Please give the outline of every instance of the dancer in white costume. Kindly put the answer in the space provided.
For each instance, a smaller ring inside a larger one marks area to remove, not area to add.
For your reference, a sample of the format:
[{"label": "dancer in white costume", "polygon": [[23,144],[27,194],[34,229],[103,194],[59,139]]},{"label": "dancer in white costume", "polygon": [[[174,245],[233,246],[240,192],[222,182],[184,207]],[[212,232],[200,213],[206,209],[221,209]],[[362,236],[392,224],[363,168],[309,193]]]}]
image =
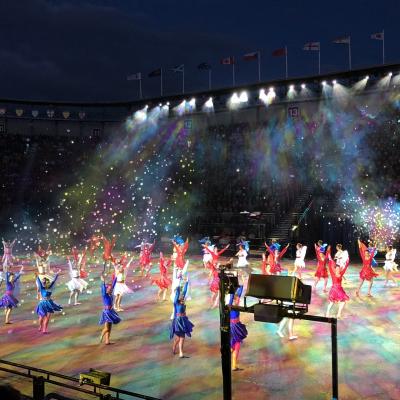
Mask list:
[{"label": "dancer in white costume", "polygon": [[386,248],[385,262],[384,266],[385,274],[385,284],[383,285],[387,286],[390,279],[397,287],[398,283],[395,279],[392,274],[395,271],[397,271],[397,265],[395,262],[396,253],[396,249],[392,248],[394,247],[390,245]]},{"label": "dancer in white costume", "polygon": [[16,242],[15,238],[12,242],[3,240],[2,238],[3,248],[3,254],[2,259],[3,273],[9,272],[9,268],[13,265],[14,258],[12,252],[14,246]]},{"label": "dancer in white costume", "polygon": [[239,243],[239,250],[236,254],[235,256],[238,257],[237,267],[240,268],[247,267],[249,264],[247,260],[248,252],[247,250],[246,252],[245,246],[241,243]]},{"label": "dancer in white costume", "polygon": [[305,261],[304,261],[307,249],[307,246],[302,245],[301,243],[297,243],[296,248],[296,258],[294,262],[294,267],[292,271],[289,271],[289,275],[294,276],[297,274],[298,278],[301,279],[302,271],[305,267]]},{"label": "dancer in white costume", "polygon": [[70,257],[67,257],[69,270],[70,280],[66,284],[69,290],[70,290],[70,294],[68,304],[71,304],[73,296],[74,298],[74,305],[79,305],[78,299],[83,290],[87,290],[88,283],[84,279],[80,278],[80,263],[75,263],[75,261],[71,261]]},{"label": "dancer in white costume", "polygon": [[125,254],[114,266],[115,271],[116,283],[113,292],[115,296],[115,307],[116,311],[125,311],[121,307],[121,303],[122,297],[126,294],[133,293],[133,290],[127,286],[125,282],[126,280],[128,269],[130,265],[133,260],[133,256],[127,263],[126,261],[127,257]]}]

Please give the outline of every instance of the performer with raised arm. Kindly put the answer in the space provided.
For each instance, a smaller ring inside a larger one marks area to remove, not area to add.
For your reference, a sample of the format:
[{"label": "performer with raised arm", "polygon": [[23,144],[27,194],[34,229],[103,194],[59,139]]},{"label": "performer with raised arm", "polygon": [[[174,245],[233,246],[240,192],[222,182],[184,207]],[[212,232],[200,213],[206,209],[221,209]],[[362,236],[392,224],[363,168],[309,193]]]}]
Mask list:
[{"label": "performer with raised arm", "polygon": [[107,266],[108,268],[108,272],[110,272],[111,267],[114,262],[115,262],[115,258],[112,253],[116,243],[116,235],[113,235],[111,240],[109,240],[103,235],[102,237],[104,250],[103,248],[103,256],[104,266],[103,271],[104,273]]},{"label": "performer with raised arm", "polygon": [[184,258],[186,253],[188,249],[189,243],[187,238],[185,242],[184,242],[182,238],[179,236],[175,236],[173,240],[173,246],[176,252],[176,257],[175,264],[178,268],[182,269],[185,265],[185,260]]},{"label": "performer with raised arm", "polygon": [[388,245],[386,249],[385,262],[384,266],[385,274],[385,282],[384,286],[388,286],[387,285],[390,279],[397,287],[398,283],[393,276],[393,272],[397,270],[397,265],[395,262],[396,253],[396,249],[391,245]]},{"label": "performer with raised arm", "polygon": [[77,267],[79,271],[79,276],[84,279],[88,277],[88,273],[85,270],[87,259],[87,248],[84,248],[81,253],[80,253],[76,247],[72,247],[72,253],[75,264]]},{"label": "performer with raised arm", "polygon": [[36,308],[36,312],[39,318],[39,330],[44,334],[48,333],[48,325],[50,317],[55,311],[62,311],[62,307],[54,302],[51,297],[52,293],[49,289],[52,289],[56,282],[58,277],[61,270],[59,269],[51,282],[46,276],[42,279],[37,275],[36,281],[39,288],[40,296],[40,300]]},{"label": "performer with raised arm", "polygon": [[289,271],[288,275],[293,276],[297,275],[299,279],[301,279],[302,271],[305,267],[305,261],[304,261],[307,249],[307,247],[300,243],[297,243],[296,248],[296,258],[294,263],[294,267],[292,271]]},{"label": "performer with raised arm", "polygon": [[331,257],[328,253],[328,263],[329,269],[331,276],[332,282],[332,286],[329,292],[328,299],[329,297],[329,302],[326,313],[326,317],[330,317],[330,312],[334,304],[338,304],[337,318],[340,319],[342,315],[343,310],[346,303],[349,299],[349,297],[344,290],[342,286],[342,279],[348,267],[349,263],[349,258],[342,269]]},{"label": "performer with raised arm", "polygon": [[248,241],[244,241],[242,240],[241,242],[236,245],[239,246],[239,249],[235,256],[238,257],[237,268],[247,267],[249,264],[247,260],[247,259],[249,248],[249,243]]},{"label": "performer with raised arm", "polygon": [[113,308],[113,293],[117,280],[115,276],[111,285],[105,283],[105,274],[102,274],[101,277],[102,282],[101,287],[102,298],[104,307],[99,321],[99,325],[104,325],[101,333],[100,340],[101,344],[105,338],[105,344],[107,345],[111,344],[110,339],[111,332],[113,324],[118,324],[121,320],[117,312]]},{"label": "performer with raised arm", "polygon": [[12,255],[13,248],[16,242],[15,238],[12,242],[10,241],[5,241],[3,237],[2,241],[3,245],[3,252],[2,261],[3,273],[7,273],[12,265],[13,265],[14,260],[13,253]]},{"label": "performer with raised arm", "polygon": [[[48,281],[52,281],[54,276],[53,272],[50,267],[50,263],[49,258],[52,253],[49,244],[47,250],[43,248],[39,244],[38,249],[35,253],[35,259],[39,277],[42,281],[45,277]],[[37,299],[40,299],[40,288],[37,284]]]},{"label": "performer with raised arm", "polygon": [[157,285],[159,289],[158,292],[157,296],[157,300],[161,301],[161,294],[162,296],[162,301],[165,301],[168,289],[171,287],[172,282],[170,278],[168,276],[168,269],[170,266],[172,262],[171,260],[165,260],[163,253],[160,252],[159,269],[160,273],[160,277],[157,279],[152,279],[152,283]]},{"label": "performer with raised arm", "polygon": [[207,245],[210,250],[213,251],[215,246],[212,243],[209,237],[208,236],[203,238],[198,242],[202,245],[203,259],[203,265],[206,270],[209,266],[209,264],[212,260],[212,257],[210,253],[205,250],[203,245]]},{"label": "performer with raised arm", "polygon": [[10,316],[13,308],[17,307],[19,302],[14,296],[14,291],[16,282],[18,281],[23,271],[23,267],[21,267],[20,272],[15,274],[12,272],[6,272],[5,280],[6,282],[6,292],[0,300],[0,307],[3,307],[5,310],[5,324],[11,324],[10,320]]},{"label": "performer with raised arm", "polygon": [[126,279],[129,267],[133,260],[133,256],[127,263],[127,256],[123,255],[119,261],[115,265],[115,272],[116,282],[113,294],[115,295],[115,307],[116,311],[124,311],[121,305],[122,297],[126,294],[133,293],[133,290],[126,285]]},{"label": "performer with raised arm", "polygon": [[99,248],[103,239],[103,236],[99,236],[94,234],[86,241],[89,245],[89,251],[91,258],[93,258],[96,250]]},{"label": "performer with raised arm", "polygon": [[66,284],[70,292],[68,303],[70,305],[74,296],[74,305],[79,305],[78,299],[83,290],[87,289],[88,284],[85,280],[80,277],[80,267],[78,263],[74,261],[72,261],[68,255],[67,259],[69,270],[70,280]]},{"label": "performer with raised arm", "polygon": [[225,247],[218,251],[217,246],[214,251],[210,250],[207,245],[204,245],[204,249],[212,256],[212,260],[209,264],[210,271],[212,278],[210,285],[211,297],[211,308],[215,308],[218,307],[219,298],[220,294],[219,288],[219,284],[220,278],[219,280],[218,261],[220,256],[229,248],[229,243]]},{"label": "performer with raised arm", "polygon": [[[241,346],[241,344],[248,334],[246,326],[240,320],[240,311],[230,309],[230,328],[231,338],[230,340],[232,356],[232,371],[239,371],[240,369],[238,365],[239,354]],[[243,284],[239,286],[234,294],[230,294],[229,306],[233,305],[237,306],[240,304],[240,300],[243,290]]]},{"label": "performer with raised arm", "polygon": [[372,297],[371,291],[373,283],[373,279],[379,275],[373,269],[371,265],[373,261],[373,255],[375,251],[374,248],[372,254],[367,246],[358,239],[358,245],[361,258],[362,258],[363,266],[359,274],[360,278],[360,283],[358,288],[356,291],[356,296],[360,297],[360,291],[365,280],[369,282],[367,297]]},{"label": "performer with raised arm", "polygon": [[331,247],[326,244],[322,244],[322,241],[318,241],[318,243],[314,244],[317,261],[317,269],[315,273],[314,289],[316,289],[318,283],[320,279],[324,279],[324,284],[323,293],[327,292],[328,275],[327,264],[328,258],[331,253]]},{"label": "performer with raised arm", "polygon": [[275,275],[279,275],[281,273],[282,269],[280,263],[281,260],[283,256],[286,252],[290,244],[289,243],[282,249],[284,250],[279,251],[280,247],[279,243],[275,243],[270,246],[268,246],[265,242],[265,245],[270,254],[269,255],[268,260],[270,264],[270,270],[271,274]]},{"label": "performer with raised arm", "polygon": [[178,286],[175,293],[174,304],[174,314],[171,325],[170,330],[170,339],[174,339],[172,351],[175,355],[178,347],[180,358],[186,358],[183,352],[184,346],[185,336],[191,337],[191,334],[194,326],[192,322],[190,321],[186,315],[186,306],[185,301],[187,290],[188,284],[187,280],[182,291],[180,286]]},{"label": "performer with raised arm", "polygon": [[144,242],[142,242],[140,246],[141,251],[140,252],[140,256],[139,261],[141,272],[141,276],[146,275],[146,277],[148,276],[152,265],[151,259],[151,255],[153,251],[155,246],[155,241],[151,244]]}]

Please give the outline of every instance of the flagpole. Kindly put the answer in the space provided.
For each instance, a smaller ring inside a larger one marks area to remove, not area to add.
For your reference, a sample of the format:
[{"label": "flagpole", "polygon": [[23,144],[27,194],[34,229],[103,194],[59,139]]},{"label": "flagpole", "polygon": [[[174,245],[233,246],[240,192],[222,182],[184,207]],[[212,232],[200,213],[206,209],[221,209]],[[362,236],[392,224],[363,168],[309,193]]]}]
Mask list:
[{"label": "flagpole", "polygon": [[261,62],[261,51],[258,51],[258,82],[261,82],[261,70],[260,66]]},{"label": "flagpole", "polygon": [[232,74],[233,80],[233,86],[235,86],[235,63],[233,58],[232,68],[232,72],[233,76]]},{"label": "flagpole", "polygon": [[161,72],[160,77],[160,91],[162,97],[163,95],[163,72],[162,68],[160,68]]},{"label": "flagpole", "polygon": [[143,98],[142,93],[142,80],[140,77],[139,82],[139,94],[141,100]]},{"label": "flagpole", "polygon": [[318,73],[320,76],[321,72],[321,45],[319,44],[318,60]]},{"label": "flagpole", "polygon": [[182,78],[182,92],[184,95],[185,91],[185,72],[184,67],[183,65]]},{"label": "flagpole", "polygon": [[286,72],[286,80],[288,77],[288,57],[287,52],[287,48],[285,45],[285,56]]},{"label": "flagpole", "polygon": [[352,68],[351,57],[351,37],[349,37],[348,47],[349,51],[349,70],[353,69]]},{"label": "flagpole", "polygon": [[382,30],[382,52],[383,62],[381,63],[385,64],[385,39],[384,30]]},{"label": "flagpole", "polygon": [[211,90],[211,75],[212,71],[210,67],[209,72],[209,90]]}]

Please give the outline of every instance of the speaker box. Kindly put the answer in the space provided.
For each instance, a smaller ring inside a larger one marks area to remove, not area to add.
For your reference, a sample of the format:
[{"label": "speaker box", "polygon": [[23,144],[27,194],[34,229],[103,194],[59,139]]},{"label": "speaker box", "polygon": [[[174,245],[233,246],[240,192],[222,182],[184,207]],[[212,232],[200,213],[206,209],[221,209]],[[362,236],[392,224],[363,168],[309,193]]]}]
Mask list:
[{"label": "speaker box", "polygon": [[311,285],[304,285],[297,277],[285,276],[251,274],[249,279],[246,297],[253,297],[261,299],[269,299],[300,303],[303,304],[310,304],[311,300]]},{"label": "speaker box", "polygon": [[279,323],[283,319],[284,315],[281,307],[277,305],[267,304],[254,304],[254,320],[257,321],[273,323]]},{"label": "speaker box", "polygon": [[81,373],[80,374],[79,379],[81,384],[87,383],[91,383],[104,385],[109,386],[110,384],[110,380],[111,374],[106,372],[93,369],[90,369],[89,372]]}]

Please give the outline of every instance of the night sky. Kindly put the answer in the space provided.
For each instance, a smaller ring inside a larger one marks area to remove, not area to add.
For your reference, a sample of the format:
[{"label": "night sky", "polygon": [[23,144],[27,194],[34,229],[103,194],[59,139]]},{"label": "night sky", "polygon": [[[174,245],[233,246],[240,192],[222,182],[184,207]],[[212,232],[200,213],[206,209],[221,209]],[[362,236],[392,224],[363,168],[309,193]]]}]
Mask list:
[{"label": "night sky", "polygon": [[289,76],[314,75],[317,71],[317,52],[302,51],[303,43],[320,40],[322,73],[348,69],[347,46],[332,43],[332,39],[351,34],[353,68],[375,65],[382,62],[381,42],[369,39],[371,34],[385,30],[386,62],[391,63],[400,62],[399,26],[400,2],[395,0],[339,0],[335,1],[295,0],[242,1],[238,0],[139,0],[2,0],[0,4],[1,24],[0,69],[1,99],[24,99],[92,101],[134,100],[138,98],[138,82],[126,80],[127,75],[141,71],[144,78],[142,82],[145,97],[159,96],[159,78],[147,79],[147,73],[159,67],[165,68],[165,95],[181,91],[181,75],[169,71],[174,65],[185,64],[186,89],[190,92],[208,89],[208,73],[197,69],[199,62],[209,62],[213,67],[213,87],[224,87],[232,84],[231,67],[219,64],[222,57],[235,56],[237,60],[236,71],[237,85],[257,81],[257,61],[245,62],[241,60],[243,54],[258,50],[262,51],[262,80],[284,78],[284,58],[271,57],[272,50],[288,45]]}]

